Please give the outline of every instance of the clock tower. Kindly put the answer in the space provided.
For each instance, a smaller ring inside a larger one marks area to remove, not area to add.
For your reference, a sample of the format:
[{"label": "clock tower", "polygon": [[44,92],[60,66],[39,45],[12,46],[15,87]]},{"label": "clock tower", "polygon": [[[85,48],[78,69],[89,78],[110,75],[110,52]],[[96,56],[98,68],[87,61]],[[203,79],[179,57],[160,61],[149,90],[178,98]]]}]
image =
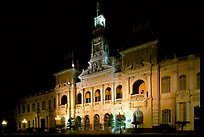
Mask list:
[{"label": "clock tower", "polygon": [[93,39],[91,41],[91,58],[89,62],[89,73],[91,73],[103,70],[106,65],[108,65],[109,61],[109,46],[107,41],[104,35],[106,31],[106,20],[104,16],[100,13],[100,6],[98,2],[96,6],[96,11],[97,15],[94,19],[94,27],[92,32],[93,36]]}]

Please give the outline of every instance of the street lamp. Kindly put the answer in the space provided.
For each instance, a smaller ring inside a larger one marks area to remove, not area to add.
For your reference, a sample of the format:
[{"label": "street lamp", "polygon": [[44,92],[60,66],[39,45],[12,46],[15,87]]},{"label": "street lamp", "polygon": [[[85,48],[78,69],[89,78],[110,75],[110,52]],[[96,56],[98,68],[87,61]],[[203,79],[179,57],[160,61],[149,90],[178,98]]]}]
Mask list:
[{"label": "street lamp", "polygon": [[24,131],[25,130],[27,121],[25,118],[22,122],[24,127]]},{"label": "street lamp", "polygon": [[3,126],[2,131],[3,134],[4,132],[4,131],[7,125],[7,121],[3,120],[2,123],[2,128]]}]

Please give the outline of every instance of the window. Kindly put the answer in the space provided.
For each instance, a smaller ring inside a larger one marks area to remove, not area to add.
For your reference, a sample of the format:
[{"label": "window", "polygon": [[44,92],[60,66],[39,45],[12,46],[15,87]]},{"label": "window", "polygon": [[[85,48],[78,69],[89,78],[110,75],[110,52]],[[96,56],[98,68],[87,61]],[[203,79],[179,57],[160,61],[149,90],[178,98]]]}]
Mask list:
[{"label": "window", "polygon": [[81,93],[78,93],[77,98],[77,103],[80,104],[82,103],[81,98]]},{"label": "window", "polygon": [[49,100],[49,103],[48,108],[51,109],[51,100]]},{"label": "window", "polygon": [[63,105],[67,104],[67,96],[65,95],[63,95],[61,99],[61,105]]},{"label": "window", "polygon": [[109,86],[107,89],[106,87],[105,94],[105,100],[111,100],[111,88]]},{"label": "window", "polygon": [[30,128],[30,121],[28,121],[28,128]]},{"label": "window", "polygon": [[200,73],[201,72],[197,73],[196,78],[196,88],[199,89],[200,89]]},{"label": "window", "polygon": [[44,100],[42,103],[42,110],[45,110],[46,108],[46,102]]},{"label": "window", "polygon": [[99,102],[100,100],[100,90],[98,88],[95,93],[95,102]]},{"label": "window", "polygon": [[25,113],[25,105],[23,105],[23,113]]},{"label": "window", "polygon": [[54,108],[56,108],[56,98],[54,98],[54,102],[53,105],[54,103]]},{"label": "window", "polygon": [[137,94],[143,94],[145,90],[145,84],[143,80],[136,80],[138,81],[134,82],[133,86],[133,90],[132,95]]},{"label": "window", "polygon": [[167,124],[171,123],[171,110],[167,109],[163,109],[165,110],[162,110],[162,124]]},{"label": "window", "polygon": [[32,123],[33,123],[33,129],[34,127],[34,119]]},{"label": "window", "polygon": [[30,104],[28,104],[27,107],[27,112],[30,112]]},{"label": "window", "polygon": [[35,109],[35,103],[33,103],[32,106],[32,110],[34,113]]},{"label": "window", "polygon": [[37,109],[40,109],[40,106],[38,102],[37,105]]},{"label": "window", "polygon": [[122,90],[122,85],[118,85],[120,86],[117,86],[116,91],[116,99],[122,98],[122,93],[121,88]]},{"label": "window", "polygon": [[18,107],[18,112],[16,113],[20,114],[20,107]]},{"label": "window", "polygon": [[182,75],[180,76],[179,77],[179,90],[186,90],[186,75]]},{"label": "window", "polygon": [[91,96],[90,91],[87,91],[85,95],[86,101],[86,103],[90,103],[91,101]]},{"label": "window", "polygon": [[184,102],[182,103],[180,103],[180,110],[179,108],[180,112],[179,110],[180,121],[185,121],[186,119],[186,103]]},{"label": "window", "polygon": [[18,125],[20,129],[21,127],[21,122],[19,120]]},{"label": "window", "polygon": [[163,77],[162,77],[161,81],[161,85],[162,87],[161,86],[162,91],[160,92],[165,93],[169,93],[170,91],[170,76],[165,76]]}]

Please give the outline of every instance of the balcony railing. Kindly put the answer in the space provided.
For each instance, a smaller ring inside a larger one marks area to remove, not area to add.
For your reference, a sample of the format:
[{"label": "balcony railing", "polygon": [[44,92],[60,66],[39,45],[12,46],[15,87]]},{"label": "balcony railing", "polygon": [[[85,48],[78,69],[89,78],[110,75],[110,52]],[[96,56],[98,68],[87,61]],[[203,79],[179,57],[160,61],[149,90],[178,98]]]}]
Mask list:
[{"label": "balcony railing", "polygon": [[96,102],[95,101],[95,105],[99,105],[100,103],[100,101]]},{"label": "balcony railing", "polygon": [[106,99],[105,104],[107,104],[111,103],[111,100],[107,100]]},{"label": "balcony railing", "polygon": [[145,94],[133,94],[132,96],[131,94],[131,99],[142,100],[145,98]]}]

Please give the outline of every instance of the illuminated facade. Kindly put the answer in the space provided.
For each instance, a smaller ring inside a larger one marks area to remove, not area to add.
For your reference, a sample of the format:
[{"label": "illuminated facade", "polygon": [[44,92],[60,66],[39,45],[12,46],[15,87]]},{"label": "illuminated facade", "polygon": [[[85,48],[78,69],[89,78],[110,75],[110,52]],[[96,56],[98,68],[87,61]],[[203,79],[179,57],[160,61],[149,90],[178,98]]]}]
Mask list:
[{"label": "illuminated facade", "polygon": [[[100,12],[99,4],[97,7],[97,16],[94,20],[94,26],[93,33],[94,37],[91,42],[91,57],[89,61],[89,65],[87,69],[80,72],[74,67],[55,74],[56,83],[55,88],[51,92],[22,99],[17,109],[17,119],[18,129],[21,129],[21,120],[26,119],[31,123],[25,127],[54,127],[58,125],[65,127],[69,124],[69,120],[74,120],[76,127],[84,130],[91,129],[96,130],[100,129],[104,130],[108,130],[110,126],[118,128],[121,123],[119,116],[123,115],[123,126],[127,128],[151,128],[163,124],[168,124],[179,130],[182,128],[177,123],[179,121],[188,123],[184,126],[184,130],[194,130],[199,120],[199,116],[197,112],[200,108],[200,54],[193,54],[188,56],[165,60],[158,63],[158,41],[157,39],[138,45],[133,45],[129,48],[120,51],[121,58],[117,59],[113,57],[109,57],[109,46],[104,34],[105,30],[105,17]],[[28,106],[30,103],[30,109]]]}]

